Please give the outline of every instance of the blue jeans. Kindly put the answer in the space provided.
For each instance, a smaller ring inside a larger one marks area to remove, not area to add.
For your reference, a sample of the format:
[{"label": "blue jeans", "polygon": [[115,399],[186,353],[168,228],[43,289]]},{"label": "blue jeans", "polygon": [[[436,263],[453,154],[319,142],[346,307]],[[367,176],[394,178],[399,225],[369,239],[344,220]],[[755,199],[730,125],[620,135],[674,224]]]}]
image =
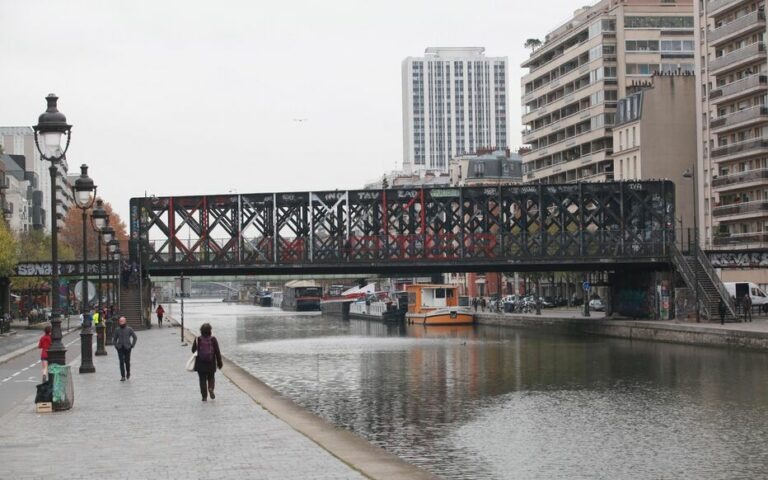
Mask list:
[{"label": "blue jeans", "polygon": [[117,350],[121,375],[121,377],[126,377],[126,373],[130,377],[130,365],[131,349],[119,348]]}]

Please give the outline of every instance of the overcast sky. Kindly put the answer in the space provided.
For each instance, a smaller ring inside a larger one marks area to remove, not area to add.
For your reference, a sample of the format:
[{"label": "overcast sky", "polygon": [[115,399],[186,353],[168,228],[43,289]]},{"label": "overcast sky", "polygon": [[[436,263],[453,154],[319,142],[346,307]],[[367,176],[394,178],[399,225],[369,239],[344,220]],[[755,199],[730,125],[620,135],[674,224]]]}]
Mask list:
[{"label": "overcast sky", "polygon": [[0,43],[3,53],[3,74],[0,78],[0,126],[32,125],[45,108],[44,95],[54,91],[74,131],[69,153],[70,173],[86,162],[102,196],[126,219],[129,198],[146,194],[169,195],[261,192],[357,188],[402,164],[402,146],[400,61],[407,56],[420,56],[429,46],[484,46],[487,55],[510,57],[510,141],[513,146],[520,144],[520,63],[529,55],[523,44],[527,37],[541,38],[586,1],[550,0],[536,2],[483,0],[292,1],[100,0],[0,0]]}]

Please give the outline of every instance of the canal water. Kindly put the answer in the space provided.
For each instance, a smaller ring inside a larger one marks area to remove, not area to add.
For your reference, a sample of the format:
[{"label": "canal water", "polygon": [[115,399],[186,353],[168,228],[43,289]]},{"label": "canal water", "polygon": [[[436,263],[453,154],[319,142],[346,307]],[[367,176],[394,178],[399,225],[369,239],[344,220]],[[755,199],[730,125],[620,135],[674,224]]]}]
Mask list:
[{"label": "canal water", "polygon": [[[195,331],[203,321],[210,322],[226,356],[301,406],[442,477],[452,479],[506,478],[515,479],[668,479],[765,478],[768,474],[768,355],[763,353],[585,336],[571,336],[497,327],[399,327],[364,321],[327,318],[315,313],[290,313],[271,308],[217,303],[189,302],[185,308],[186,325]],[[178,319],[178,304],[171,311]]]}]

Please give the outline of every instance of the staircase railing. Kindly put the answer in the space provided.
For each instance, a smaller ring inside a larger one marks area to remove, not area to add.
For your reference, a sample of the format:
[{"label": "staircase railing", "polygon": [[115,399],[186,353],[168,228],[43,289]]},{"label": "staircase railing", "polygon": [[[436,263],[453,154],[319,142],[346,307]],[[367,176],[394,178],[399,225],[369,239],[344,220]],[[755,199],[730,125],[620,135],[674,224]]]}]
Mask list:
[{"label": "staircase railing", "polygon": [[[671,243],[670,247],[673,263],[685,282],[694,292],[699,291],[699,299],[707,297],[706,292],[702,291],[701,287],[696,277],[695,273],[678,247],[675,243]],[[697,306],[706,318],[712,318],[710,314],[708,302],[701,302],[701,300]]]},{"label": "staircase railing", "polygon": [[695,249],[696,257],[698,262],[716,289],[721,299],[722,299],[731,315],[737,317],[735,302],[720,279],[717,275],[707,255],[696,244]]}]

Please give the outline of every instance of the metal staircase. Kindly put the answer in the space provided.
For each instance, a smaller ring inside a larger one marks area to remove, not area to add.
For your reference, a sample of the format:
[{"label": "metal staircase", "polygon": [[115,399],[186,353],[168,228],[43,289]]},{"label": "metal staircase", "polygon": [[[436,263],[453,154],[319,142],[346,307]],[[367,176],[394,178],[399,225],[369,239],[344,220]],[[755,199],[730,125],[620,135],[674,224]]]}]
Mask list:
[{"label": "metal staircase", "polygon": [[689,242],[688,249],[684,253],[675,243],[671,247],[673,265],[686,284],[694,293],[698,291],[699,303],[698,307],[702,316],[710,320],[715,320],[719,318],[719,305],[721,298],[726,306],[726,318],[737,318],[736,306],[734,301],[720,280],[707,256],[695,242]]}]

